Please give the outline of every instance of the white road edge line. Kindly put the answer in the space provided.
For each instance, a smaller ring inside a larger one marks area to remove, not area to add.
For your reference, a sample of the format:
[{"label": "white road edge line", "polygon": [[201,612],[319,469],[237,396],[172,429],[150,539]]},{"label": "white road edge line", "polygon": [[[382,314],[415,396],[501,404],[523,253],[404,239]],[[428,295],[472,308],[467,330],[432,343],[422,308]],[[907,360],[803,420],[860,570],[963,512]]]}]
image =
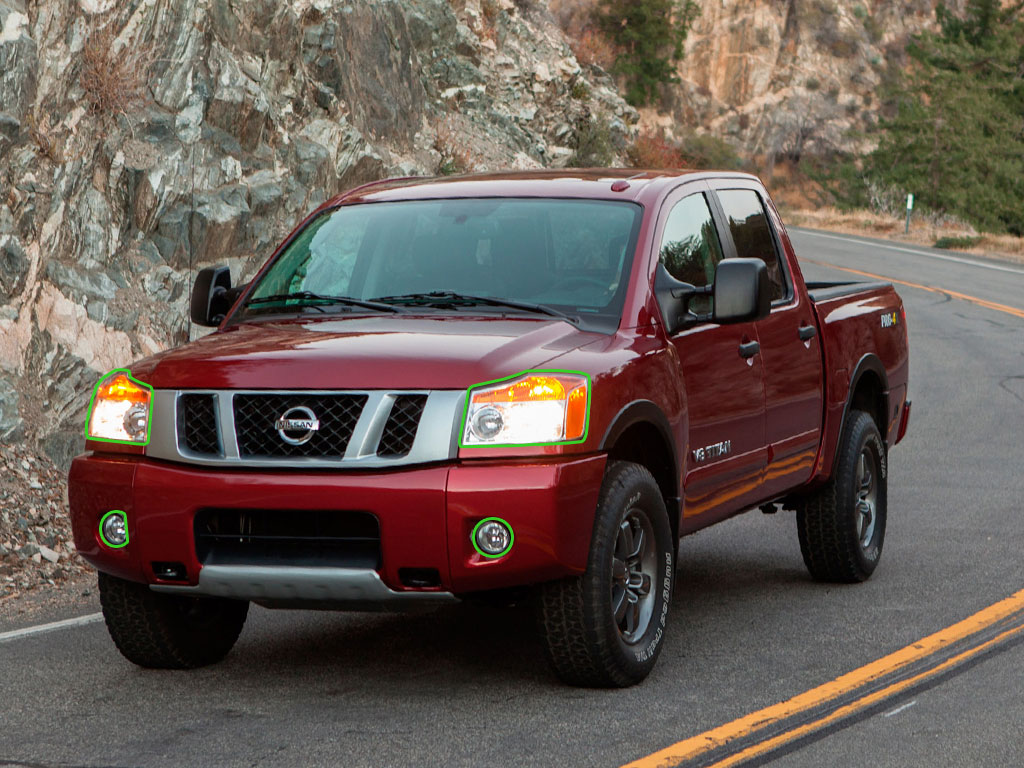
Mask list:
[{"label": "white road edge line", "polygon": [[918,702],[915,700],[912,701],[884,714],[883,713],[883,717],[888,718],[896,715],[914,706]]},{"label": "white road edge line", "polygon": [[1024,275],[1024,269],[987,263],[965,258],[933,253],[926,251],[890,245],[848,237],[822,233],[816,231],[795,227],[788,228],[800,234],[830,239],[837,240],[923,256],[936,259],[985,268],[998,271]]},{"label": "white road edge line", "polygon": [[16,630],[0,633],[0,643],[11,641],[34,635],[46,633],[66,628],[91,624],[102,620],[102,613],[99,612],[75,618],[62,620],[45,624],[32,626]]}]

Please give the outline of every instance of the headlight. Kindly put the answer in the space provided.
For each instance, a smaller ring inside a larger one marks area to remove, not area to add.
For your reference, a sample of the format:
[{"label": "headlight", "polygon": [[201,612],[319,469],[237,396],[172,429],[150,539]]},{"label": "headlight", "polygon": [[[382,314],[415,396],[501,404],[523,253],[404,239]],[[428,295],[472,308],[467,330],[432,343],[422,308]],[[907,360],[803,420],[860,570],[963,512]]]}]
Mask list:
[{"label": "headlight", "polygon": [[583,373],[539,370],[496,382],[490,382],[472,387],[467,394],[467,411],[460,442],[465,447],[488,445],[530,445],[585,441],[589,414],[590,377]]},{"label": "headlight", "polygon": [[144,445],[149,443],[149,433],[152,387],[132,378],[127,371],[119,370],[109,374],[97,384],[90,406],[86,429],[86,439]]}]

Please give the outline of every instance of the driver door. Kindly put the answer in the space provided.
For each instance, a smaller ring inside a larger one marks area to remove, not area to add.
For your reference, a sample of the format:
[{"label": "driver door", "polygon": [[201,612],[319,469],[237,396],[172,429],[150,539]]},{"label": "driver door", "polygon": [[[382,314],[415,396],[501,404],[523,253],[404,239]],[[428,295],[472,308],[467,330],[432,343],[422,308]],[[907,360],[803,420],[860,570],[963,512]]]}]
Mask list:
[{"label": "driver door", "polygon": [[[678,355],[678,363],[687,398],[688,436],[684,459],[684,495],[683,532],[695,529],[748,507],[758,500],[766,458],[764,370],[760,353],[755,351],[758,334],[754,322],[719,325],[705,319],[680,329],[670,339]],[[712,283],[716,266],[724,255],[709,187],[702,183],[688,184],[670,197],[663,208],[656,237],[659,244],[658,259],[675,278],[701,287]],[[690,305],[691,310],[700,315],[712,312],[712,297],[699,296]]]}]

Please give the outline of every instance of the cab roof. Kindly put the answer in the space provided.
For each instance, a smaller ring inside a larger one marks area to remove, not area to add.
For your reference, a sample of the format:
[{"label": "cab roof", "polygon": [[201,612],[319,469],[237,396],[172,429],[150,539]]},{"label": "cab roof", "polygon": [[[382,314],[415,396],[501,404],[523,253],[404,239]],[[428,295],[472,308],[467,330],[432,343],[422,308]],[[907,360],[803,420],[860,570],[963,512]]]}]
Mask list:
[{"label": "cab roof", "polygon": [[535,197],[603,199],[641,202],[640,198],[657,197],[678,185],[684,179],[740,178],[758,180],[746,173],[699,170],[642,170],[627,168],[572,169],[492,172],[455,177],[411,177],[388,179],[366,184],[339,195],[327,203],[327,207],[345,204],[423,199],[496,197]]}]

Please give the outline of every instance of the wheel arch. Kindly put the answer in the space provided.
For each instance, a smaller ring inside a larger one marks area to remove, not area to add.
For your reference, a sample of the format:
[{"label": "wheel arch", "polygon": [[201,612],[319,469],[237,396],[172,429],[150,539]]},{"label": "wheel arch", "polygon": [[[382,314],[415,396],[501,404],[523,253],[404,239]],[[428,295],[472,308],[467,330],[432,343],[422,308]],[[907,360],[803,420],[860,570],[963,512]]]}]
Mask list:
[{"label": "wheel arch", "polygon": [[621,409],[612,420],[600,444],[601,449],[607,452],[610,460],[630,461],[646,467],[654,477],[659,486],[669,512],[669,520],[674,539],[678,539],[679,532],[680,495],[677,450],[668,419],[660,407],[651,401],[639,400],[630,403]]},{"label": "wheel arch", "polygon": [[[859,361],[852,375],[840,427],[840,433],[846,427],[851,410],[861,410],[867,412],[873,418],[888,450],[888,421],[889,397],[888,374],[881,360],[874,353],[867,353]],[[838,460],[838,450],[833,462],[833,471]]]}]

